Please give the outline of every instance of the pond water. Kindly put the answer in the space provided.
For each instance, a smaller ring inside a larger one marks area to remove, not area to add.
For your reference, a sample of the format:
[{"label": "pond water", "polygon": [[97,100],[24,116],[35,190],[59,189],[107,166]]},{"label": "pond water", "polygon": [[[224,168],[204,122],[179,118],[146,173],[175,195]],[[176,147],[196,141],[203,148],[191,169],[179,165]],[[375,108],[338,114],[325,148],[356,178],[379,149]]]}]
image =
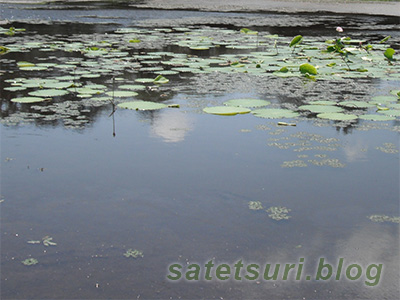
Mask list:
[{"label": "pond water", "polygon": [[[271,299],[295,298],[332,299],[395,299],[399,292],[399,104],[396,93],[400,90],[399,63],[386,61],[382,53],[389,46],[398,51],[400,32],[396,18],[352,15],[241,14],[182,11],[133,10],[100,6],[94,9],[62,6],[35,7],[0,5],[3,19],[0,45],[7,48],[0,57],[1,69],[1,299],[192,299],[196,298]],[[241,259],[244,264],[297,264],[304,257],[304,274],[312,274],[312,279],[295,280],[295,272],[286,280],[243,279],[217,280],[188,280],[170,281],[168,267],[174,263],[187,267],[193,264],[205,265],[209,261],[232,266]],[[224,105],[229,99],[262,99],[271,103],[260,108],[284,109],[292,117],[260,118],[255,112],[230,116],[206,114],[204,108]],[[336,26],[342,26],[351,38],[369,41],[375,49],[350,59],[351,72],[338,54],[320,54],[326,40],[337,37]],[[335,266],[344,257],[344,268],[352,264],[361,265],[363,272],[361,279],[317,280],[314,275],[321,257]],[[171,107],[146,111],[123,109],[119,104],[137,100],[165,103]],[[309,111],[298,107],[309,104],[333,107],[340,110],[336,120],[321,118],[313,106]],[[372,264],[383,264],[383,271],[375,286],[367,286],[366,269]],[[299,65],[306,62],[318,66],[317,78],[298,72]],[[270,207],[286,207],[289,218],[274,219]],[[302,34],[305,40],[294,50],[288,46],[293,37]],[[126,257],[130,249],[142,251],[143,257]],[[163,84],[151,81],[159,75],[170,80]],[[239,33],[246,26],[259,34]],[[36,97],[35,103],[24,103],[23,97]],[[256,202],[264,208],[254,211],[250,201]],[[366,65],[359,65],[359,57],[366,57]],[[354,107],[342,101],[353,101],[360,106]],[[378,43],[390,34],[388,43]]]}]

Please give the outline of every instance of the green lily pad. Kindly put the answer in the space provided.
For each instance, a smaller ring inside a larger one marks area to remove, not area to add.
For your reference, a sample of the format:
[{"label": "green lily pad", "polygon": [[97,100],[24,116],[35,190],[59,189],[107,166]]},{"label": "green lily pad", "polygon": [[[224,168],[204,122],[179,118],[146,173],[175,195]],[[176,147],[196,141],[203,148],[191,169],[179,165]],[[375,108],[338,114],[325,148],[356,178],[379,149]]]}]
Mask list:
[{"label": "green lily pad", "polygon": [[270,104],[270,102],[269,101],[258,99],[244,98],[242,99],[232,99],[225,102],[224,101],[224,105],[230,106],[245,107],[249,108],[256,107],[260,107],[265,106]]},{"label": "green lily pad", "polygon": [[11,99],[11,102],[22,103],[32,103],[41,102],[46,100],[45,98],[37,97],[18,97],[20,98],[15,98]]},{"label": "green lily pad", "polygon": [[55,89],[43,89],[35,91],[28,93],[28,94],[32,96],[45,97],[53,97],[62,96],[68,94],[69,92],[65,90]]},{"label": "green lily pad", "polygon": [[134,110],[155,110],[165,108],[169,107],[168,106],[162,103],[159,103],[147,101],[133,101],[131,102],[126,102],[118,104],[117,106],[122,108]]},{"label": "green lily pad", "polygon": [[76,92],[80,94],[87,94],[92,95],[99,94],[105,92],[102,90],[98,90],[86,87],[82,87],[80,88],[70,88],[69,91],[74,92]]},{"label": "green lily pad", "polygon": [[253,111],[252,114],[257,117],[273,119],[288,118],[294,118],[299,116],[299,113],[293,111],[288,109],[271,109],[265,108],[263,109],[258,109]]},{"label": "green lily pad", "polygon": [[146,86],[142,85],[131,85],[128,84],[124,85],[120,85],[119,87],[120,89],[133,90],[145,90],[146,88]]},{"label": "green lily pad", "polygon": [[399,117],[400,117],[400,109],[391,109],[383,111],[378,111],[378,112],[388,116]]},{"label": "green lily pad", "polygon": [[339,102],[339,105],[349,108],[368,108],[373,107],[376,105],[367,102],[359,101],[341,101],[343,102]]},{"label": "green lily pad", "polygon": [[310,101],[309,104],[312,105],[334,105],[335,103],[334,101],[324,100],[318,100],[314,101]]},{"label": "green lily pad", "polygon": [[14,86],[10,87],[5,87],[4,90],[11,91],[19,91],[24,90],[27,88],[24,86]]},{"label": "green lily pad", "polygon": [[310,111],[314,113],[338,113],[343,111],[343,109],[339,107],[330,105],[315,105],[312,104],[308,105],[303,105],[298,107],[298,109],[302,110],[306,110]]},{"label": "green lily pad", "polygon": [[381,114],[380,115],[374,114],[365,114],[367,115],[363,115],[359,116],[360,119],[372,121],[389,121],[397,119],[394,117]]},{"label": "green lily pad", "polygon": [[354,120],[358,118],[357,116],[353,114],[335,113],[321,113],[316,116],[319,118],[333,120],[341,121]]},{"label": "green lily pad", "polygon": [[27,266],[29,266],[34,265],[38,263],[38,260],[34,258],[28,258],[30,259],[26,259],[22,261],[22,265],[23,264]]},{"label": "green lily pad", "polygon": [[17,62],[18,67],[21,68],[30,67],[34,67],[35,65],[35,64],[30,62],[24,61],[21,61]]},{"label": "green lily pad", "polygon": [[139,78],[135,79],[136,82],[143,83],[153,83],[154,81],[154,79],[152,78]]},{"label": "green lily pad", "polygon": [[391,94],[398,97],[399,99],[400,97],[400,90],[391,90],[390,93]]},{"label": "green lily pad", "polygon": [[73,82],[44,82],[42,85],[43,88],[60,89],[68,88],[69,87],[73,85]]},{"label": "green lily pad", "polygon": [[118,90],[120,91],[110,91],[106,93],[108,96],[121,97],[133,97],[138,95],[138,93],[136,92],[128,91],[124,91]]},{"label": "green lily pad", "polygon": [[210,114],[223,115],[228,115],[245,114],[250,112],[251,110],[247,108],[242,107],[224,106],[217,106],[215,107],[207,107],[203,109],[203,111]]},{"label": "green lily pad", "polygon": [[379,96],[376,96],[372,98],[372,101],[369,101],[370,103],[375,104],[383,103],[388,102],[392,102],[397,101],[397,98],[393,96],[390,96],[383,95]]}]

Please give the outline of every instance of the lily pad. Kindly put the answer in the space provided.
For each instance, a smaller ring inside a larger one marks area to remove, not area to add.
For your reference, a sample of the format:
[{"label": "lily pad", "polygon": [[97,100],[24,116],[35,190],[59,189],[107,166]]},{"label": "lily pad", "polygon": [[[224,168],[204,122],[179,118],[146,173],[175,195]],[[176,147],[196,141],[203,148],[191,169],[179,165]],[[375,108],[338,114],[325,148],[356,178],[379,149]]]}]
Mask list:
[{"label": "lily pad", "polygon": [[376,105],[367,102],[361,101],[341,101],[343,102],[339,102],[339,105],[343,106],[347,108],[357,108],[355,109],[364,108],[368,108],[373,107]]},{"label": "lily pad", "polygon": [[15,98],[11,99],[11,102],[22,103],[32,103],[41,102],[46,100],[45,98],[37,97],[18,97],[20,98]]},{"label": "lily pad", "polygon": [[319,118],[333,120],[341,121],[345,121],[354,120],[358,118],[357,116],[353,114],[335,113],[321,113],[316,116]]},{"label": "lily pad", "polygon": [[147,101],[133,101],[131,102],[126,102],[118,104],[117,106],[122,108],[134,110],[155,110],[164,108],[168,107],[168,106],[162,103],[159,103]]},{"label": "lily pad", "polygon": [[265,105],[269,105],[271,103],[269,101],[258,99],[245,98],[241,99],[232,99],[225,102],[224,101],[224,105],[230,106],[245,107],[249,108],[267,106]]},{"label": "lily pad", "polygon": [[203,109],[203,111],[210,114],[223,115],[228,115],[245,114],[250,112],[251,110],[247,108],[242,107],[224,106],[217,106],[215,107],[207,107]]},{"label": "lily pad", "polygon": [[259,109],[255,110],[252,112],[254,116],[264,118],[274,119],[287,118],[294,118],[299,116],[299,113],[293,111],[288,109],[270,109],[267,108],[263,109]]},{"label": "lily pad", "polygon": [[118,90],[120,91],[110,91],[106,93],[108,96],[121,97],[133,97],[138,95],[138,93],[136,92],[128,91],[124,91]]},{"label": "lily pad", "polygon": [[43,89],[35,91],[29,93],[29,95],[33,96],[44,97],[53,97],[62,96],[68,94],[69,92],[65,90],[55,89]]},{"label": "lily pad", "polygon": [[146,86],[142,85],[133,85],[128,84],[124,85],[120,85],[119,87],[120,89],[133,90],[145,90],[146,88]]},{"label": "lily pad", "polygon": [[338,113],[343,111],[343,109],[339,107],[330,105],[315,105],[311,104],[309,105],[304,105],[297,107],[301,110],[306,110],[310,111],[314,113]]},{"label": "lily pad", "polygon": [[30,258],[23,260],[22,263],[23,264],[27,266],[29,266],[34,265],[38,263],[38,260],[34,258]]},{"label": "lily pad", "polygon": [[379,113],[381,113],[385,115],[390,116],[400,117],[400,109],[390,109],[383,111],[379,111]]}]

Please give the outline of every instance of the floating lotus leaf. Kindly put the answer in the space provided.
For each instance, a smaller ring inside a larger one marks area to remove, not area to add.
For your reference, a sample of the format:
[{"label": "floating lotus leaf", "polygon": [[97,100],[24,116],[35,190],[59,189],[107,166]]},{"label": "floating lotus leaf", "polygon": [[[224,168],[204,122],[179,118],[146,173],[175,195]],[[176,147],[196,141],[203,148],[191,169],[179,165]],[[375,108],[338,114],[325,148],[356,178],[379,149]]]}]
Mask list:
[{"label": "floating lotus leaf", "polygon": [[311,104],[309,105],[303,105],[298,107],[298,109],[303,110],[307,110],[316,113],[338,113],[343,111],[343,109],[339,107],[330,105],[315,105]]},{"label": "floating lotus leaf", "polygon": [[110,91],[106,93],[108,96],[121,97],[133,97],[138,95],[138,93],[137,92],[129,91],[123,91],[119,90],[117,91]]},{"label": "floating lotus leaf", "polygon": [[153,83],[154,81],[154,79],[152,78],[139,78],[135,79],[136,82],[145,83]]},{"label": "floating lotus leaf", "polygon": [[256,107],[260,107],[265,106],[270,104],[270,102],[265,100],[257,99],[245,98],[243,99],[232,99],[225,102],[224,101],[224,105],[231,106],[244,107],[251,108]]},{"label": "floating lotus leaf", "polygon": [[374,121],[389,121],[397,119],[394,117],[381,114],[380,115],[374,114],[367,114],[359,116],[360,119]]},{"label": "floating lotus leaf", "polygon": [[43,71],[48,69],[47,67],[35,66],[30,66],[32,67],[26,66],[28,67],[20,67],[21,72],[22,70],[25,71]]},{"label": "floating lotus leaf", "polygon": [[156,74],[163,75],[172,75],[179,74],[179,72],[171,70],[162,70],[164,71],[159,71],[155,72]]},{"label": "floating lotus leaf", "polygon": [[168,106],[162,103],[159,103],[147,101],[133,101],[131,102],[126,102],[118,104],[117,106],[122,108],[134,110],[155,110],[165,108],[169,107]]},{"label": "floating lotus leaf", "polygon": [[80,94],[87,94],[91,95],[103,93],[105,91],[103,90],[97,90],[90,88],[86,87],[83,87],[79,88],[73,88],[67,89],[72,92],[76,92]]},{"label": "floating lotus leaf", "polygon": [[34,67],[35,65],[35,64],[30,62],[24,61],[21,61],[17,62],[18,67],[22,68],[29,67]]},{"label": "floating lotus leaf", "polygon": [[37,97],[18,97],[20,98],[15,98],[11,99],[11,102],[22,103],[30,103],[41,102],[46,100],[45,98]]},{"label": "floating lotus leaf", "polygon": [[321,113],[316,116],[323,119],[335,120],[342,121],[350,120],[354,120],[358,118],[357,116],[353,114],[335,113]]},{"label": "floating lotus leaf", "polygon": [[96,78],[101,77],[101,74],[84,74],[82,75],[81,76],[81,77],[86,78]]},{"label": "floating lotus leaf", "polygon": [[131,85],[125,84],[127,85],[120,85],[119,87],[120,89],[133,90],[145,90],[146,88],[146,86],[142,85]]},{"label": "floating lotus leaf", "polygon": [[288,109],[273,109],[265,108],[263,109],[258,109],[253,111],[252,113],[257,117],[274,119],[287,118],[294,118],[299,116],[299,113],[293,111]]},{"label": "floating lotus leaf", "polygon": [[392,102],[397,101],[397,98],[393,96],[389,96],[383,95],[381,96],[376,96],[371,99],[373,100],[369,102],[375,104],[376,104],[388,102]]},{"label": "floating lotus leaf", "polygon": [[387,103],[388,107],[395,109],[400,110],[400,102],[398,103],[388,103],[388,105]]},{"label": "floating lotus leaf", "polygon": [[65,90],[55,89],[43,89],[35,91],[29,93],[29,95],[33,96],[44,97],[53,97],[62,96],[68,94],[69,92]]},{"label": "floating lotus leaf", "polygon": [[339,105],[349,108],[368,108],[373,107],[376,105],[367,102],[359,101],[341,101],[343,102],[339,102]]},{"label": "floating lotus leaf", "polygon": [[104,85],[100,84],[88,84],[83,87],[85,88],[97,90],[104,90],[108,88]]},{"label": "floating lotus leaf", "polygon": [[73,85],[73,82],[44,82],[42,85],[43,88],[62,89],[67,88]]},{"label": "floating lotus leaf", "polygon": [[259,33],[256,31],[254,31],[247,28],[243,28],[239,30],[241,31],[239,32],[251,35],[256,35]]},{"label": "floating lotus leaf", "polygon": [[5,87],[4,90],[11,91],[19,91],[24,90],[28,87],[22,86],[15,86],[11,87]]},{"label": "floating lotus leaf", "polygon": [[380,111],[378,112],[381,113],[385,115],[391,116],[400,117],[400,109],[388,109],[390,110]]},{"label": "floating lotus leaf", "polygon": [[334,101],[324,100],[319,100],[315,101],[310,101],[309,104],[312,105],[334,105],[335,103]]},{"label": "floating lotus leaf", "polygon": [[400,97],[400,90],[392,90],[391,89],[390,94],[397,96],[399,99]]},{"label": "floating lotus leaf", "polygon": [[251,110],[247,108],[242,107],[224,106],[217,106],[215,107],[207,107],[203,109],[203,111],[210,114],[223,115],[228,115],[245,114],[250,112]]},{"label": "floating lotus leaf", "polygon": [[30,258],[28,259],[24,259],[26,260],[22,261],[22,265],[23,264],[27,266],[29,266],[34,265],[38,263],[38,260],[34,258]]}]

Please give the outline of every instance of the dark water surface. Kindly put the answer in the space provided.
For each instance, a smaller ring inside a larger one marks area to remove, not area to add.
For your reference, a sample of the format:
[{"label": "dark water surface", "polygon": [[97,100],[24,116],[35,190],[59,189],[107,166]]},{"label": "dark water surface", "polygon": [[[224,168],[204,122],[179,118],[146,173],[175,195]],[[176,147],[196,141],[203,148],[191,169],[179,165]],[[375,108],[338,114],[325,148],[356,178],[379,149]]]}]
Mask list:
[{"label": "dark water surface", "polygon": [[[23,105],[9,102],[12,94],[4,89],[6,79],[22,76],[11,64],[3,60],[1,86],[1,265],[1,299],[167,299],[172,298],[289,299],[396,299],[399,292],[399,224],[372,222],[367,216],[379,214],[399,217],[399,120],[379,123],[364,121],[346,127],[332,122],[318,123],[313,117],[296,119],[297,126],[279,127],[277,121],[257,118],[250,114],[227,117],[203,114],[204,103],[220,103],[229,99],[245,97],[265,97],[265,93],[238,90],[222,94],[204,93],[202,86],[187,93],[180,91],[178,82],[165,103],[178,103],[182,107],[150,112],[143,112],[119,109],[110,117],[113,107],[109,104],[88,109],[85,105],[77,107],[86,122],[68,127],[71,116],[50,121],[39,115],[31,115],[35,110]],[[304,257],[304,274],[313,275],[311,280],[295,280],[293,274],[286,280],[267,281],[263,280],[231,280],[167,281],[168,265],[178,263],[185,267],[192,263],[203,265],[210,260],[232,266],[241,258],[245,264],[298,263]],[[78,24],[40,25],[25,23],[24,19],[46,19],[79,22],[93,22],[91,18],[79,15],[110,15],[110,11],[52,10],[23,10],[2,4],[3,17],[16,19],[10,23],[44,34],[49,31],[67,35],[66,28],[101,33],[132,25],[131,10],[114,10],[111,15],[121,17],[116,24],[82,26]],[[344,258],[344,267],[356,263],[363,267],[363,277],[354,281],[346,279],[314,280],[316,267],[321,256],[335,266],[339,258]],[[223,14],[197,12],[133,11],[141,19],[199,17],[218,17]],[[260,201],[264,207],[283,206],[291,209],[289,220],[272,220],[265,211],[250,211],[248,201]],[[378,286],[365,285],[367,265],[384,264]],[[389,81],[370,81],[371,88],[378,93],[399,87],[399,81]],[[33,51],[25,54],[9,53],[1,58],[29,61],[41,53]],[[142,250],[144,257],[133,259],[122,255],[129,249]],[[55,246],[27,243],[51,236]],[[305,161],[308,167],[284,167],[285,161]],[[337,164],[319,166],[308,160],[332,159]],[[296,101],[288,97],[279,98],[270,94],[272,103]],[[33,257],[40,263],[26,267],[21,261]],[[370,35],[383,35],[393,29],[388,25]],[[151,91],[138,94],[141,100],[153,99]],[[110,86],[111,76],[93,81]],[[365,23],[352,24],[354,32]],[[353,16],[349,20],[362,20],[363,16]],[[317,29],[311,26],[304,31],[312,32]],[[185,77],[172,77],[185,83]],[[85,100],[72,100],[74,106]],[[283,143],[293,143],[284,150]],[[129,80],[131,75],[124,72],[125,79]]]}]

